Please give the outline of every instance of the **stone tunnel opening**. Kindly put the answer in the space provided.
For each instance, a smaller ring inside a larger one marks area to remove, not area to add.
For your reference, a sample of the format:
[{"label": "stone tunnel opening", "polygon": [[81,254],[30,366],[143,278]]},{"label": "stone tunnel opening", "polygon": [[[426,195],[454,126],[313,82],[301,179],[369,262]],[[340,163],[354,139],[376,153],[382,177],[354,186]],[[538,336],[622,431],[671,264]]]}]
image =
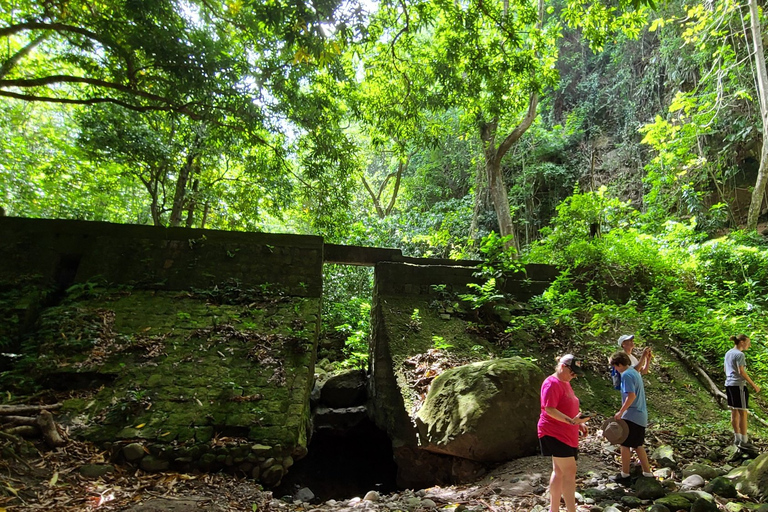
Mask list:
[{"label": "stone tunnel opening", "polygon": [[[376,491],[382,495],[397,490],[396,481],[397,466],[394,461],[391,441],[388,436],[366,417],[356,425],[343,431],[331,429],[320,429],[315,432],[309,444],[307,456],[295,463],[279,486],[273,490],[274,497],[283,497],[316,503],[321,503],[331,500],[343,500],[355,497],[363,498],[368,491]],[[307,499],[310,495],[307,490],[311,491],[312,498]]]}]

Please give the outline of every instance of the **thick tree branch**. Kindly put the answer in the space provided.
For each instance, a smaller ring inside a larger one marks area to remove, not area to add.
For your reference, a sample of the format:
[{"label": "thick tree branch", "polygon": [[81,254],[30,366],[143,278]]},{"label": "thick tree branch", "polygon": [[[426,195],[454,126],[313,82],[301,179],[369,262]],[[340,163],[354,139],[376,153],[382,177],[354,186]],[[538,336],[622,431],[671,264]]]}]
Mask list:
[{"label": "thick tree branch", "polygon": [[172,106],[173,102],[170,99],[122,84],[98,79],[68,75],[52,75],[50,76],[41,77],[30,79],[6,79],[0,80],[0,87],[14,87],[25,88],[38,87],[65,83],[86,84],[101,88],[114,90]]},{"label": "thick tree branch", "polygon": [[30,30],[48,30],[61,33],[68,32],[78,34],[98,42],[104,46],[111,49],[121,57],[125,61],[128,75],[131,82],[135,77],[135,66],[129,53],[113,41],[87,29],[62,23],[48,23],[31,21],[12,25],[0,28],[0,37],[7,37],[22,32]]},{"label": "thick tree branch", "polygon": [[374,193],[364,176],[361,176],[362,180],[365,187],[372,199],[375,208],[380,218],[385,218],[384,212],[380,205],[378,198]]},{"label": "thick tree branch", "polygon": [[537,114],[538,97],[538,93],[532,93],[530,97],[528,110],[524,118],[509,134],[499,146],[498,150],[495,157],[499,163],[508,150],[511,148],[514,143],[518,141],[531,125],[535,119]]}]

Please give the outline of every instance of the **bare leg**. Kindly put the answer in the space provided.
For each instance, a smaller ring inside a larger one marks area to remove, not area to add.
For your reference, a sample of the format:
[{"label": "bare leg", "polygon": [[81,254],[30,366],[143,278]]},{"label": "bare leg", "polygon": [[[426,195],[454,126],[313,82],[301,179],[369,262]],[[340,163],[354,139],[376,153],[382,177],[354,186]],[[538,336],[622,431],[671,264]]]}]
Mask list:
[{"label": "bare leg", "polygon": [[629,474],[630,472],[631,453],[629,447],[622,446],[620,447],[621,459],[621,471],[625,474]]},{"label": "bare leg", "polygon": [[741,410],[731,409],[731,423],[733,430],[734,434],[741,434]]},{"label": "bare leg", "polygon": [[635,448],[635,451],[641,464],[642,470],[645,473],[650,473],[651,471],[649,463],[647,454],[643,446],[638,446],[640,447]]},{"label": "bare leg", "polygon": [[[553,457],[553,464],[555,468],[555,472],[559,475],[560,481],[560,490],[565,503],[567,512],[576,512],[575,492],[576,484],[576,476],[577,464],[574,457]],[[559,495],[556,504],[559,508]],[[551,497],[551,505],[555,498]],[[555,512],[558,510],[553,508],[552,511]],[[550,493],[553,494],[551,487]]]},{"label": "bare leg", "polygon": [[559,512],[562,492],[562,478],[554,457],[552,457],[553,468],[550,480],[550,512]]},{"label": "bare leg", "polygon": [[739,426],[740,430],[737,432],[743,435],[747,435],[748,417],[748,411],[746,409],[737,411],[740,415],[740,422]]}]

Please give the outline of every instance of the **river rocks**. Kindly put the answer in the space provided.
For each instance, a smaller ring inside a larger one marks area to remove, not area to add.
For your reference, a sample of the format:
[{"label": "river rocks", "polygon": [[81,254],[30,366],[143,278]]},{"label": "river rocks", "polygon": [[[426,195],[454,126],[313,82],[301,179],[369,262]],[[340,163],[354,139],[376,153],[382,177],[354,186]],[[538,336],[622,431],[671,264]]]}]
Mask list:
[{"label": "river rocks", "polygon": [[666,489],[662,486],[660,482],[654,478],[641,477],[634,483],[633,487],[636,491],[637,497],[643,500],[651,500],[660,498],[666,495],[667,493]]},{"label": "river rocks", "polygon": [[706,483],[703,477],[697,474],[692,474],[684,479],[681,484],[681,489],[686,490],[695,489],[701,487]]},{"label": "river rocks", "polygon": [[768,497],[768,453],[764,453],[758,457],[748,465],[742,477],[736,484],[736,489],[757,500],[761,501]]},{"label": "river rocks", "polygon": [[686,466],[683,470],[683,476],[686,477],[693,475],[697,475],[701,476],[705,480],[710,480],[722,474],[721,471],[706,464],[700,463],[693,463]]},{"label": "river rocks", "polygon": [[704,491],[726,498],[733,498],[737,497],[737,491],[733,482],[728,478],[723,476],[719,476],[710,481],[704,488]]},{"label": "river rocks", "polygon": [[677,467],[677,463],[675,459],[673,447],[669,445],[661,445],[653,451],[651,455],[651,459],[655,460],[659,466],[674,469]]},{"label": "river rocks", "polygon": [[146,453],[143,446],[139,443],[131,443],[123,447],[122,452],[126,460],[130,462],[135,461],[142,458]]},{"label": "river rocks", "polygon": [[492,462],[511,459],[531,454],[537,447],[536,425],[540,411],[540,386],[544,376],[534,364],[517,357],[469,364],[445,371],[433,381],[424,404],[416,418],[421,447],[429,451],[461,457],[482,462]]},{"label": "river rocks", "polygon": [[690,512],[718,512],[719,510],[717,505],[712,501],[708,500],[704,498],[697,498],[693,503],[690,509]]},{"label": "river rocks", "polygon": [[672,493],[664,497],[657,499],[653,504],[663,505],[672,511],[676,511],[680,510],[689,511],[692,505],[692,501],[688,498],[680,493]]}]

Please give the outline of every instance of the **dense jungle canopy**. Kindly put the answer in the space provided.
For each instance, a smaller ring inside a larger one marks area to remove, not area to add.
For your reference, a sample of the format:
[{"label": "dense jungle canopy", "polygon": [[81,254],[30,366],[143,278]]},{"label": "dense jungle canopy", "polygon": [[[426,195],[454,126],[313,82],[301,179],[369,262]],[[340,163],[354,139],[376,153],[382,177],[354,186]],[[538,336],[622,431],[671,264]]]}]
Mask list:
[{"label": "dense jungle canopy", "polygon": [[[755,1],[690,2],[543,0],[260,1],[160,0],[0,0],[0,145],[0,203],[6,215],[241,230],[321,234],[330,242],[402,248],[406,255],[489,259],[494,280],[520,260],[555,264],[568,271],[548,299],[553,326],[570,325],[578,335],[599,336],[619,319],[634,319],[650,331],[682,337],[713,357],[727,345],[727,334],[764,332],[768,261],[765,239],[767,150],[763,135],[768,121],[762,6]],[[330,301],[354,344],[364,330],[366,304],[355,291],[370,285],[369,278],[340,270],[329,278],[331,293],[351,290],[352,302]],[[599,294],[608,285],[630,290],[629,306],[617,305]]]}]

